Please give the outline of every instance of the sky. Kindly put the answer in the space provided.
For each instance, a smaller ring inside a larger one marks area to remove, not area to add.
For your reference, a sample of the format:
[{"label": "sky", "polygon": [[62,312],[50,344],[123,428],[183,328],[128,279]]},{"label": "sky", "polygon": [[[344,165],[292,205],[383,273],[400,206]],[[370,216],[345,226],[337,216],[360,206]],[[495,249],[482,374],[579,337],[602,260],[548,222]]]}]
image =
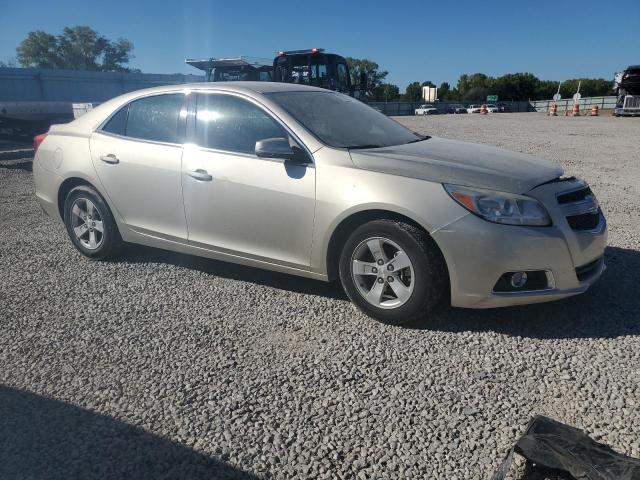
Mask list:
[{"label": "sky", "polygon": [[272,58],[278,50],[319,47],[340,55],[373,60],[390,73],[386,80],[403,88],[412,81],[449,82],[453,87],[461,74],[481,72],[492,76],[527,71],[542,79],[557,80],[580,77],[613,78],[613,74],[631,64],[640,64],[640,0],[597,1],[591,0],[467,0],[428,2],[395,0],[358,2],[325,0],[315,2],[267,0],[206,1],[202,0],[111,0],[107,2],[86,0],[0,0],[0,61],[15,59],[15,48],[30,30],[43,30],[57,35],[65,26],[88,25],[109,39],[126,38],[133,42],[135,57],[129,65],[148,73],[201,73],[183,62],[185,58],[234,57],[242,55]]}]

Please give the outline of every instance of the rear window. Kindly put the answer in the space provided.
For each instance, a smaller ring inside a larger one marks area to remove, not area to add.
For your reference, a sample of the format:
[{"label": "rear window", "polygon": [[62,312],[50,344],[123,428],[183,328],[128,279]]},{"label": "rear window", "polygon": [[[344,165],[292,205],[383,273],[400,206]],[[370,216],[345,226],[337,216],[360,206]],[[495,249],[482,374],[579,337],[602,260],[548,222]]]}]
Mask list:
[{"label": "rear window", "polygon": [[185,105],[186,95],[181,94],[169,94],[146,97],[132,102],[129,106],[125,135],[129,137],[171,143],[183,143],[179,130],[180,113]]},{"label": "rear window", "polygon": [[119,135],[125,135],[127,118],[129,105],[123,107],[114,115],[111,118],[105,125],[102,129],[103,131]]},{"label": "rear window", "polygon": [[179,94],[166,94],[147,97],[134,101],[123,107],[103,126],[102,131],[114,134],[145,140],[173,143],[183,143],[183,133],[181,111],[186,108],[186,96],[180,92]]}]

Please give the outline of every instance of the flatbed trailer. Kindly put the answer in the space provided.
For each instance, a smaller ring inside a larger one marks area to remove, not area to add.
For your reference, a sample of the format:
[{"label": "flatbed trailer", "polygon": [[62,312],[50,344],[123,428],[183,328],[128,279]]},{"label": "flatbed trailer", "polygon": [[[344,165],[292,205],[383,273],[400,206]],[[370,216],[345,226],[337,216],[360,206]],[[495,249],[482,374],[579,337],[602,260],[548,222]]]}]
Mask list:
[{"label": "flatbed trailer", "polygon": [[205,71],[205,81],[209,82],[230,81],[272,81],[273,77],[273,65],[271,60],[258,57],[241,56],[237,58],[212,58],[203,60],[191,59],[186,59],[185,63],[201,70]]}]

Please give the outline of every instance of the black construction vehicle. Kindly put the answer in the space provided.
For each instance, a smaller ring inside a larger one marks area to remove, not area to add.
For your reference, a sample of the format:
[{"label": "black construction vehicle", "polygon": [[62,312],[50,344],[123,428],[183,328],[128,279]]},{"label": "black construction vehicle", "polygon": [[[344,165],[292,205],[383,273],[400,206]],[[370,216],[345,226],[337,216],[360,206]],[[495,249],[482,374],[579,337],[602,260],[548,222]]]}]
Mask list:
[{"label": "black construction vehicle", "polygon": [[345,58],[337,54],[325,53],[324,49],[318,48],[303,50],[279,51],[270,65],[268,59],[261,59],[254,57],[242,57],[235,59],[186,60],[185,63],[205,71],[205,81],[271,81],[309,85],[336,91],[364,100],[367,83],[366,75],[362,74],[358,86],[352,85],[350,71]]}]

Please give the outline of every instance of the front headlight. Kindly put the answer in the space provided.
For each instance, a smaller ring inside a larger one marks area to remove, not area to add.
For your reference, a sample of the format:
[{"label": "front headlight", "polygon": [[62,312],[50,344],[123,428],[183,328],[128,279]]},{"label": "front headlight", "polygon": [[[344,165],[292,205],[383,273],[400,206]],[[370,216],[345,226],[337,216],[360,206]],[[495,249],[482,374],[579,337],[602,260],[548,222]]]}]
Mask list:
[{"label": "front headlight", "polygon": [[448,184],[443,184],[444,188],[453,199],[464,208],[490,222],[512,225],[547,226],[551,224],[550,217],[541,203],[531,197],[503,192],[477,189]]}]

